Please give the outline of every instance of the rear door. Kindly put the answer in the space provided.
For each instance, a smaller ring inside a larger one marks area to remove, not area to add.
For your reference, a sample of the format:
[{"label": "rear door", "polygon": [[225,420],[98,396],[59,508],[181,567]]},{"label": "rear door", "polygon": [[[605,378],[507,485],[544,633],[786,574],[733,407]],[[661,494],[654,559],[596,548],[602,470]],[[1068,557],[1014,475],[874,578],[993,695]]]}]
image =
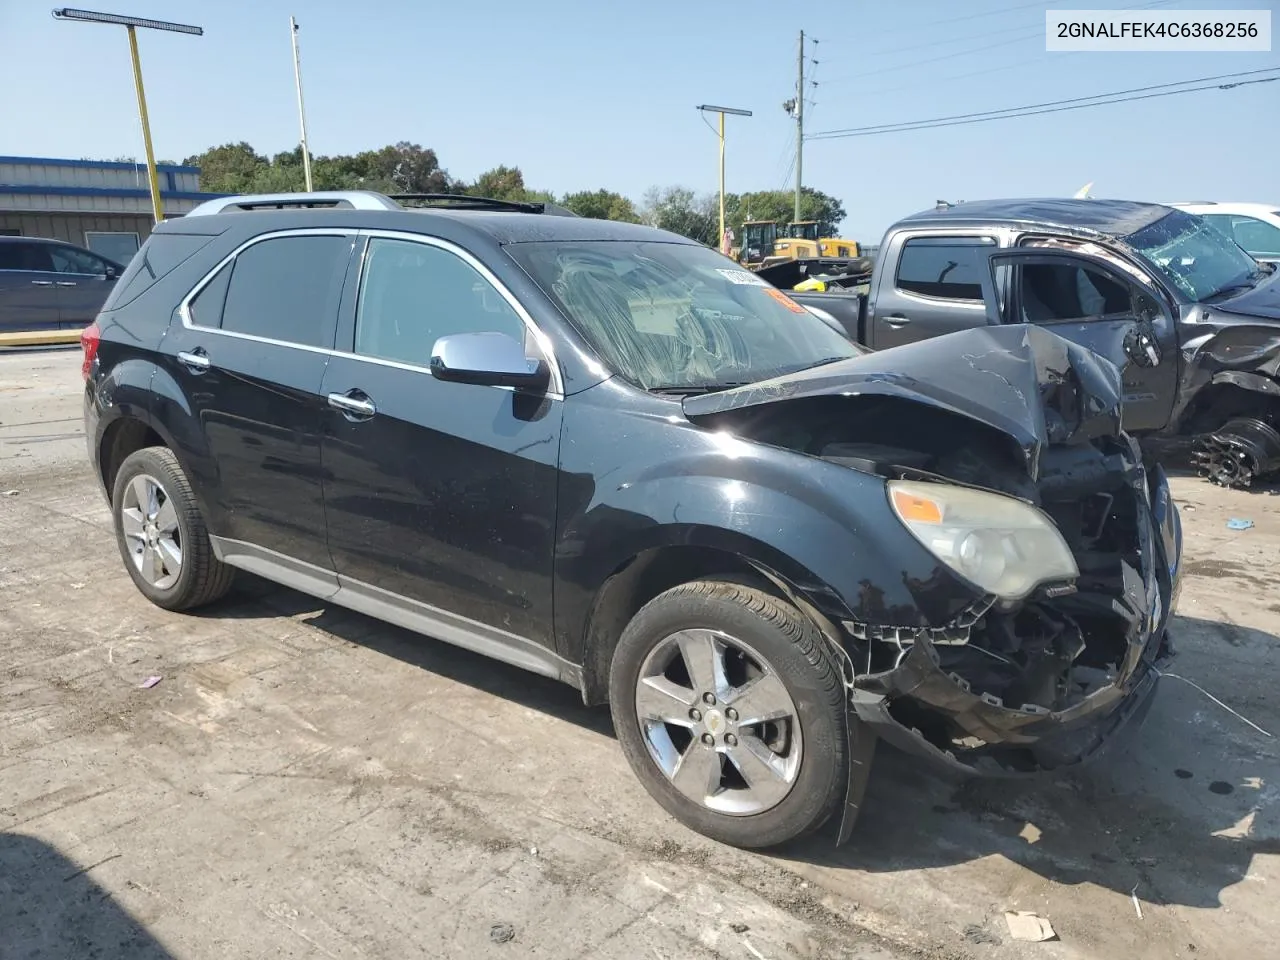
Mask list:
[{"label": "rear door", "polygon": [[[1133,431],[1157,430],[1168,423],[1177,391],[1179,356],[1173,315],[1158,293],[1102,261],[1074,253],[1041,251],[1000,253],[990,257],[996,277],[1007,274],[1008,298],[1002,305],[1003,321],[1041,325],[1114,361],[1122,370],[1124,394],[1124,428]],[[1140,321],[1149,322],[1156,336],[1157,361],[1153,367],[1126,361],[1125,341]]]},{"label": "rear door", "polygon": [[900,236],[891,241],[890,248],[879,262],[893,274],[882,275],[876,287],[874,300],[868,305],[868,333],[870,344],[877,350],[987,324],[990,320],[984,300],[984,271],[987,252],[998,244],[994,235],[966,234]]},{"label": "rear door", "polygon": [[286,564],[315,592],[321,584],[334,586],[327,546],[321,485],[320,436],[325,405],[319,391],[333,343],[338,306],[355,232],[344,230],[307,229],[266,234],[247,243],[196,286],[180,308],[181,322],[172,323],[161,347],[161,363],[173,377],[191,410],[181,420],[197,419],[202,435],[192,447],[211,530],[219,539],[219,548],[252,569],[255,563]]},{"label": "rear door", "polygon": [[33,241],[0,241],[0,331],[26,331],[58,329],[59,315],[56,282],[58,278],[48,252],[50,244]]},{"label": "rear door", "polygon": [[120,272],[118,266],[91,252],[70,246],[51,244],[48,250],[57,277],[55,283],[58,292],[59,324],[65,328],[83,328],[92,322],[114,286]]}]

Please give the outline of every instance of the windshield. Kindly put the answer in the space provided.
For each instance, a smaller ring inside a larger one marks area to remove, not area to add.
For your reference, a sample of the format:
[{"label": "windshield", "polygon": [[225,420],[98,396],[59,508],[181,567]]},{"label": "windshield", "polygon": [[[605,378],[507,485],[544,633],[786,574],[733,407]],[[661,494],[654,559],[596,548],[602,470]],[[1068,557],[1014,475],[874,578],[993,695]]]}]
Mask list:
[{"label": "windshield", "polygon": [[1237,244],[1202,218],[1177,209],[1124,239],[1149,261],[1188,298],[1197,302],[1207,300],[1231,289],[1249,285],[1258,276],[1259,264]]},{"label": "windshield", "polygon": [[695,245],[642,241],[585,241],[573,243],[536,242],[508,244],[506,249],[556,303],[614,372],[646,390],[711,389],[754,382],[823,363],[860,355],[862,351],[827,324],[735,262],[710,249]]}]

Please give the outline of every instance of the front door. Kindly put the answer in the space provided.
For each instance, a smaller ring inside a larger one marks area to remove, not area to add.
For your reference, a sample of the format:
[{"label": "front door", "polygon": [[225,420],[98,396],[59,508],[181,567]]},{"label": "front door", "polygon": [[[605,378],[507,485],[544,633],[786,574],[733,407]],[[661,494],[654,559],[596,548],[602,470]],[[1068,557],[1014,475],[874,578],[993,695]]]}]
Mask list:
[{"label": "front door", "polygon": [[313,568],[330,572],[320,474],[320,433],[326,408],[319,391],[332,346],[344,276],[354,241],[354,232],[337,230],[327,234],[311,231],[269,236],[242,249],[203,283],[181,309],[162,342],[158,384],[167,374],[190,412],[165,411],[171,400],[158,400],[160,419],[177,427],[196,419],[201,435],[176,438],[198,479],[195,485],[207,520],[225,555],[233,555],[250,568],[256,559],[281,564],[287,557],[300,576],[318,575]]},{"label": "front door", "polygon": [[385,618],[412,625],[430,621],[445,638],[451,629],[480,634],[507,648],[507,657],[528,642],[554,651],[551,598],[555,510],[562,399],[496,387],[438,381],[428,372],[433,345],[440,336],[472,332],[503,332],[533,345],[530,330],[508,295],[464,252],[442,241],[376,235],[369,237],[359,290],[344,309],[337,353],[326,370],[322,391],[328,400],[322,453],[330,550],[343,586]]},{"label": "front door", "polygon": [[[1008,269],[1010,295],[1002,310],[1005,322],[1038,324],[1115,362],[1121,368],[1124,394],[1123,427],[1130,431],[1158,430],[1169,422],[1177,389],[1179,357],[1173,316],[1158,294],[1099,259],[1064,252],[1002,253],[991,257],[997,274]],[[1126,357],[1125,342],[1139,322],[1149,323],[1156,336],[1155,365],[1133,362]]]},{"label": "front door", "polygon": [[93,322],[116,282],[116,268],[97,255],[71,246],[50,245],[50,255],[57,277],[55,282],[58,291],[59,323],[64,328],[81,329]]}]

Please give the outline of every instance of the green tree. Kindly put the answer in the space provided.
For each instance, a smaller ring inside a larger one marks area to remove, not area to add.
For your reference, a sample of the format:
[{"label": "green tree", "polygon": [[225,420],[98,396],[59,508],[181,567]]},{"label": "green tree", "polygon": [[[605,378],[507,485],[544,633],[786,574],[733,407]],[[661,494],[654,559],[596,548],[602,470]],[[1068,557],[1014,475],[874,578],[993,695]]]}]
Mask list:
[{"label": "green tree", "polygon": [[641,215],[642,222],[689,238],[708,245],[717,246],[716,237],[718,230],[718,198],[709,196],[699,197],[690,189],[680,186],[652,187],[645,195]]},{"label": "green tree", "polygon": [[605,189],[600,189],[593,191],[582,191],[565,195],[562,201],[562,205],[583,217],[636,223],[640,222],[640,217],[630,199],[618,193]]},{"label": "green tree", "polygon": [[217,193],[233,193],[262,192],[254,190],[254,179],[270,166],[270,161],[264,156],[259,154],[245,141],[208,148],[202,153],[186,158],[183,164],[197,166],[201,169],[200,184],[202,190]]},{"label": "green tree", "polygon": [[[727,195],[726,200],[726,223],[740,234],[742,224],[749,220],[771,220],[783,225],[792,221],[794,217],[794,191],[757,191],[738,195]],[[818,220],[821,236],[835,236],[846,213],[840,201],[834,197],[810,187],[802,187],[801,198],[801,220]]]},{"label": "green tree", "polygon": [[465,192],[470,195],[510,201],[525,201],[528,197],[522,171],[517,167],[509,167],[505,165],[500,165],[481,174],[474,183],[465,188]]},{"label": "green tree", "polygon": [[440,165],[435,151],[407,141],[401,141],[374,151],[366,151],[349,158],[333,158],[348,163],[338,163],[339,170],[343,176],[362,184],[365,189],[381,190],[390,193],[450,193],[455,187],[455,183]]}]

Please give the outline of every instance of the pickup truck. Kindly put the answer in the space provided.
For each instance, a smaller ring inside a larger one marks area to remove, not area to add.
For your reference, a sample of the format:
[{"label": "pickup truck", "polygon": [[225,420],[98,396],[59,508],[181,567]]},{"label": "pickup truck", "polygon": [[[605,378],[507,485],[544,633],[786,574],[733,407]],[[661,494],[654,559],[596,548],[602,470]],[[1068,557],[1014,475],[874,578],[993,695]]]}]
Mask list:
[{"label": "pickup truck", "polygon": [[1042,325],[1116,362],[1124,374],[1124,427],[1156,452],[1186,445],[1201,475],[1226,486],[1248,486],[1257,477],[1280,471],[1280,281],[1275,264],[1261,264],[1199,216],[1159,204],[1095,199],[984,200],[940,207],[902,219],[886,231],[873,270],[833,279],[822,291],[792,289],[788,295],[857,342],[876,351],[979,326],[1024,323]]}]

